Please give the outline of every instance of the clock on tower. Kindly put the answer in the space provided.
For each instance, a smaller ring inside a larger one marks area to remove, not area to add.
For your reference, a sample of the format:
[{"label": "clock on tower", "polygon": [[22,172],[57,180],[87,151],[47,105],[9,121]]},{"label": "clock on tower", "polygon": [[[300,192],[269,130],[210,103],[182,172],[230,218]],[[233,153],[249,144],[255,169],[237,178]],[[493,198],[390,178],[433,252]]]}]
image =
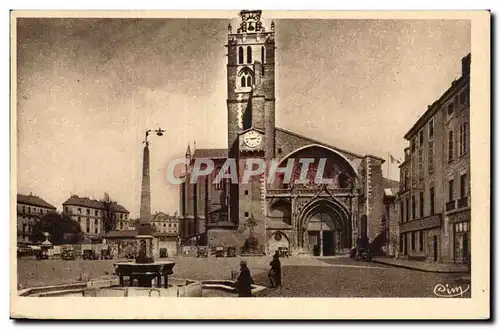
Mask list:
[{"label": "clock on tower", "polygon": [[245,131],[241,133],[239,137],[240,143],[240,151],[246,152],[251,151],[251,152],[256,151],[263,151],[265,147],[264,148],[265,140],[265,136],[263,132],[254,128]]},{"label": "clock on tower", "polygon": [[258,132],[254,130],[255,131],[250,131],[244,134],[243,139],[245,145],[251,148],[254,148],[260,145],[262,141],[262,135],[258,133]]},{"label": "clock on tower", "polygon": [[267,31],[262,19],[260,10],[244,10],[240,12],[241,20],[235,34],[231,28],[228,34],[228,42],[226,46],[228,50],[227,74],[228,142],[229,156],[235,158],[239,156],[240,152],[259,151],[264,152],[260,155],[268,159],[274,158],[275,140],[275,37],[274,23]]}]

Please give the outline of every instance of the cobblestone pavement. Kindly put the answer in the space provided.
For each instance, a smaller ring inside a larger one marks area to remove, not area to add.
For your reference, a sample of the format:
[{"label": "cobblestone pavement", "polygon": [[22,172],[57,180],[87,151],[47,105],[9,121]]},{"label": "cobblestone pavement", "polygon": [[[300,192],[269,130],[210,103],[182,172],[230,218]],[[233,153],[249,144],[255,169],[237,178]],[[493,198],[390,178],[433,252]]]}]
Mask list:
[{"label": "cobblestone pavement", "polygon": [[[283,287],[278,289],[266,289],[257,296],[280,297],[436,297],[433,291],[437,284],[447,285],[451,287],[460,286],[465,290],[470,283],[470,278],[460,274],[443,274],[420,272],[373,263],[358,262],[345,257],[336,257],[319,259],[310,257],[302,258],[288,258],[282,259]],[[18,260],[18,282],[21,288],[39,286],[78,282],[83,280],[113,274],[113,261],[100,260],[90,261],[77,260],[73,261],[51,260],[40,261],[32,260]],[[174,277],[199,280],[222,279],[230,279],[231,271],[239,268],[240,257],[233,258],[177,258],[172,260],[176,262],[174,269]],[[247,257],[246,260],[256,283],[267,286],[267,274],[271,257]],[[463,295],[470,298],[470,290]]]},{"label": "cobblestone pavement", "polygon": [[[18,283],[23,287],[29,287],[62,284],[78,282],[90,278],[94,278],[114,273],[113,263],[117,262],[117,260],[94,260],[90,261],[80,260],[67,261],[59,260],[44,260],[40,261],[28,259],[18,259]],[[199,280],[222,279],[231,279],[231,270],[238,270],[241,257],[225,258],[200,258],[178,257],[180,258],[170,259],[176,263],[173,276],[182,278]],[[267,273],[271,257],[244,257],[253,274],[263,273]],[[327,266],[329,265],[316,258],[308,257],[303,258],[286,258],[282,260],[283,266]]]},{"label": "cobblestone pavement", "polygon": [[417,269],[423,271],[433,272],[440,273],[468,273],[468,266],[464,264],[444,263],[430,262],[409,260],[389,258],[390,257],[377,257],[372,260],[377,263],[393,266],[411,269]]},{"label": "cobblestone pavement", "polygon": [[[438,284],[450,288],[461,287],[463,291],[467,290],[462,297],[470,297],[470,278],[460,274],[452,274],[430,273],[386,266],[380,264],[359,262],[346,258],[322,260],[331,265],[322,267],[300,266],[283,267],[282,287],[277,289],[266,289],[258,295],[264,297],[429,297],[438,298],[434,292]],[[260,273],[253,277],[257,284],[265,284],[268,278]]]}]

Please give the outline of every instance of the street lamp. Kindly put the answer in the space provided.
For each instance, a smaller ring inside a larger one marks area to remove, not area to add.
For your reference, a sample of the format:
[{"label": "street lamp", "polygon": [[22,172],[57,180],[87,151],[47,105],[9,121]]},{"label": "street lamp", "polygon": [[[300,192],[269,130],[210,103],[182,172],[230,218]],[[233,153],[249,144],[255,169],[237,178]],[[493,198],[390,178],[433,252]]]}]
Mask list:
[{"label": "street lamp", "polygon": [[159,127],[158,129],[152,130],[150,129],[146,130],[145,135],[145,140],[142,142],[145,143],[147,145],[149,145],[148,137],[151,132],[155,132],[157,136],[163,136],[163,135],[165,131],[166,130],[162,129]]}]

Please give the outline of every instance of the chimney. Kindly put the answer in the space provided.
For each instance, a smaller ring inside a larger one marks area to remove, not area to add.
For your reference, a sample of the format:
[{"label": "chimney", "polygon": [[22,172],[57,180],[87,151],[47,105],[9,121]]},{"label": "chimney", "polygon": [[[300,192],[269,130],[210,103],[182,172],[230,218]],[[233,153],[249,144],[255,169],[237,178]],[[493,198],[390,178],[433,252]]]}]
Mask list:
[{"label": "chimney", "polygon": [[465,76],[470,74],[471,55],[470,53],[469,53],[468,55],[462,58],[462,76]]}]

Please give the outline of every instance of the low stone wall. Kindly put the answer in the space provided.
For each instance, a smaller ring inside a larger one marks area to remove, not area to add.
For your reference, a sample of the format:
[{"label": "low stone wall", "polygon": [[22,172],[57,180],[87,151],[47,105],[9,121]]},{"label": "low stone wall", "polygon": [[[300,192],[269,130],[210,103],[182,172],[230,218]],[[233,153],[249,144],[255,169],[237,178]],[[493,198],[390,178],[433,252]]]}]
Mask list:
[{"label": "low stone wall", "polygon": [[91,278],[95,278],[109,275],[114,273],[113,261],[105,260],[96,260],[92,261],[78,260],[69,261],[57,260],[45,260],[41,261],[33,260],[23,260],[17,262],[17,270],[18,288],[32,287],[74,283],[85,281]]}]

